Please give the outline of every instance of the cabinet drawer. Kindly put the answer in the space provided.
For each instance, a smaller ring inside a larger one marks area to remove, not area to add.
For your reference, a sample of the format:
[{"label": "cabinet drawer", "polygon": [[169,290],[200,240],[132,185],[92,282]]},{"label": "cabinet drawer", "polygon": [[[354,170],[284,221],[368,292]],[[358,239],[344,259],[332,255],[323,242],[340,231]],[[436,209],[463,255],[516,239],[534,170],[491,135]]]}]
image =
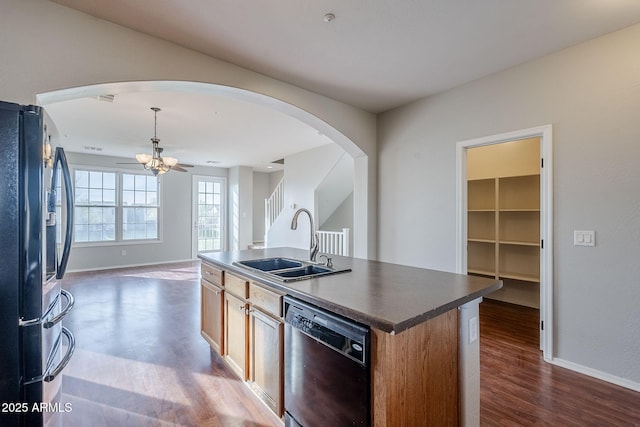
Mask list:
[{"label": "cabinet drawer", "polygon": [[209,264],[203,262],[201,265],[201,274],[203,279],[216,284],[220,285],[224,285],[224,272],[221,270]]},{"label": "cabinet drawer", "polygon": [[229,292],[241,298],[246,299],[248,298],[248,281],[244,278],[227,272],[225,276],[225,289]]},{"label": "cabinet drawer", "polygon": [[282,317],[282,294],[253,283],[250,283],[249,297],[251,304],[256,306],[277,317]]}]

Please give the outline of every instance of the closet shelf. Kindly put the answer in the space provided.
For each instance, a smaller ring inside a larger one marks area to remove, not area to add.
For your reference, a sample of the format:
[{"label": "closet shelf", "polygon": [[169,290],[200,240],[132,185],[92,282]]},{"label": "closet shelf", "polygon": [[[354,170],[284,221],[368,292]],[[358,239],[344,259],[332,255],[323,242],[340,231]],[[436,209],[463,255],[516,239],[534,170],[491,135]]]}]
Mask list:
[{"label": "closet shelf", "polygon": [[524,246],[538,247],[540,246],[539,242],[535,241],[536,242],[526,241],[521,241],[505,240],[501,240],[500,239],[499,244],[503,245],[507,245]]}]

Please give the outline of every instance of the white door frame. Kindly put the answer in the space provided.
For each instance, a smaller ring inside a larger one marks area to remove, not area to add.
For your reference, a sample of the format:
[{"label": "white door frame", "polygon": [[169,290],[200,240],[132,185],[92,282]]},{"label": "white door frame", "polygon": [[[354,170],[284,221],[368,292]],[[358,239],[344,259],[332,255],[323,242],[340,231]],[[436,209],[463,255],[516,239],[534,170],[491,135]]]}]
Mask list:
[{"label": "white door frame", "polygon": [[227,230],[228,226],[227,221],[227,182],[225,177],[201,175],[192,175],[192,200],[191,198],[192,235],[191,239],[192,245],[192,259],[197,259],[198,252],[197,223],[198,190],[197,185],[200,180],[216,180],[222,182],[221,203],[222,207],[221,214],[221,237],[222,251],[226,250],[227,244]]},{"label": "white door frame", "polygon": [[553,174],[552,125],[542,126],[458,142],[456,149],[456,196],[457,200],[456,221],[456,271],[461,274],[466,274],[467,268],[467,148],[488,145],[529,138],[540,137],[541,174],[540,199],[540,237],[542,246],[540,261],[540,346],[545,360],[549,362],[553,359],[553,332],[554,328],[553,317],[553,184],[552,180]]}]

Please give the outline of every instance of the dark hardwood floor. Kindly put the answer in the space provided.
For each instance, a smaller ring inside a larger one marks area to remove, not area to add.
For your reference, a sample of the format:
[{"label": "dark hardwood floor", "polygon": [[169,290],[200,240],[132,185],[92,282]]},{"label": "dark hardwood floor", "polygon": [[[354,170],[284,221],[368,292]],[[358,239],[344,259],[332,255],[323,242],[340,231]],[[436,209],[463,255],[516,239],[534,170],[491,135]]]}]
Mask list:
[{"label": "dark hardwood floor", "polygon": [[640,426],[640,393],[596,379],[544,362],[542,353],[539,349],[539,310],[486,299],[480,305],[481,351],[481,426]]},{"label": "dark hardwood floor", "polygon": [[64,415],[64,427],[210,426],[282,426],[280,420],[250,392],[226,366],[200,335],[199,262],[88,273],[71,274],[64,279],[63,286],[75,295],[76,305],[64,323],[75,335],[77,346],[74,356],[64,372],[62,401],[72,403],[72,411]]},{"label": "dark hardwood floor", "polygon": [[[72,411],[63,415],[66,427],[120,426],[245,426],[282,427],[282,423],[233,374],[199,334],[199,263],[193,262],[141,268],[70,274],[64,279],[63,286],[75,295],[76,305],[64,324],[75,333],[77,347],[74,357],[64,372],[62,403],[72,403]],[[483,426],[640,426],[640,394],[545,363],[538,348],[537,311],[486,300],[481,305],[481,422]]]}]

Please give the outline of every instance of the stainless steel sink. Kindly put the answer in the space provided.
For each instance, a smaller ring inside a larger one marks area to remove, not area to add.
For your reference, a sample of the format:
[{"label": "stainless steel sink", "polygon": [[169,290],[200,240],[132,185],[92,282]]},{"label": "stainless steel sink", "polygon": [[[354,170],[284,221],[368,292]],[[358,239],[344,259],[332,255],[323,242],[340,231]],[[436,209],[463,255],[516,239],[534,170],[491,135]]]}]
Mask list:
[{"label": "stainless steel sink", "polygon": [[276,275],[285,278],[298,278],[306,276],[315,276],[334,272],[333,269],[331,269],[314,265],[309,265],[299,268],[294,268],[274,273]]},{"label": "stainless steel sink", "polygon": [[242,266],[248,267],[262,271],[270,271],[286,269],[298,267],[302,267],[302,263],[303,262],[286,258],[277,258],[256,259],[256,260],[239,261],[238,263]]},{"label": "stainless steel sink", "polygon": [[289,282],[309,279],[339,273],[351,271],[351,268],[335,268],[307,261],[278,257],[248,260],[234,262],[235,265],[276,280],[285,282]]}]

